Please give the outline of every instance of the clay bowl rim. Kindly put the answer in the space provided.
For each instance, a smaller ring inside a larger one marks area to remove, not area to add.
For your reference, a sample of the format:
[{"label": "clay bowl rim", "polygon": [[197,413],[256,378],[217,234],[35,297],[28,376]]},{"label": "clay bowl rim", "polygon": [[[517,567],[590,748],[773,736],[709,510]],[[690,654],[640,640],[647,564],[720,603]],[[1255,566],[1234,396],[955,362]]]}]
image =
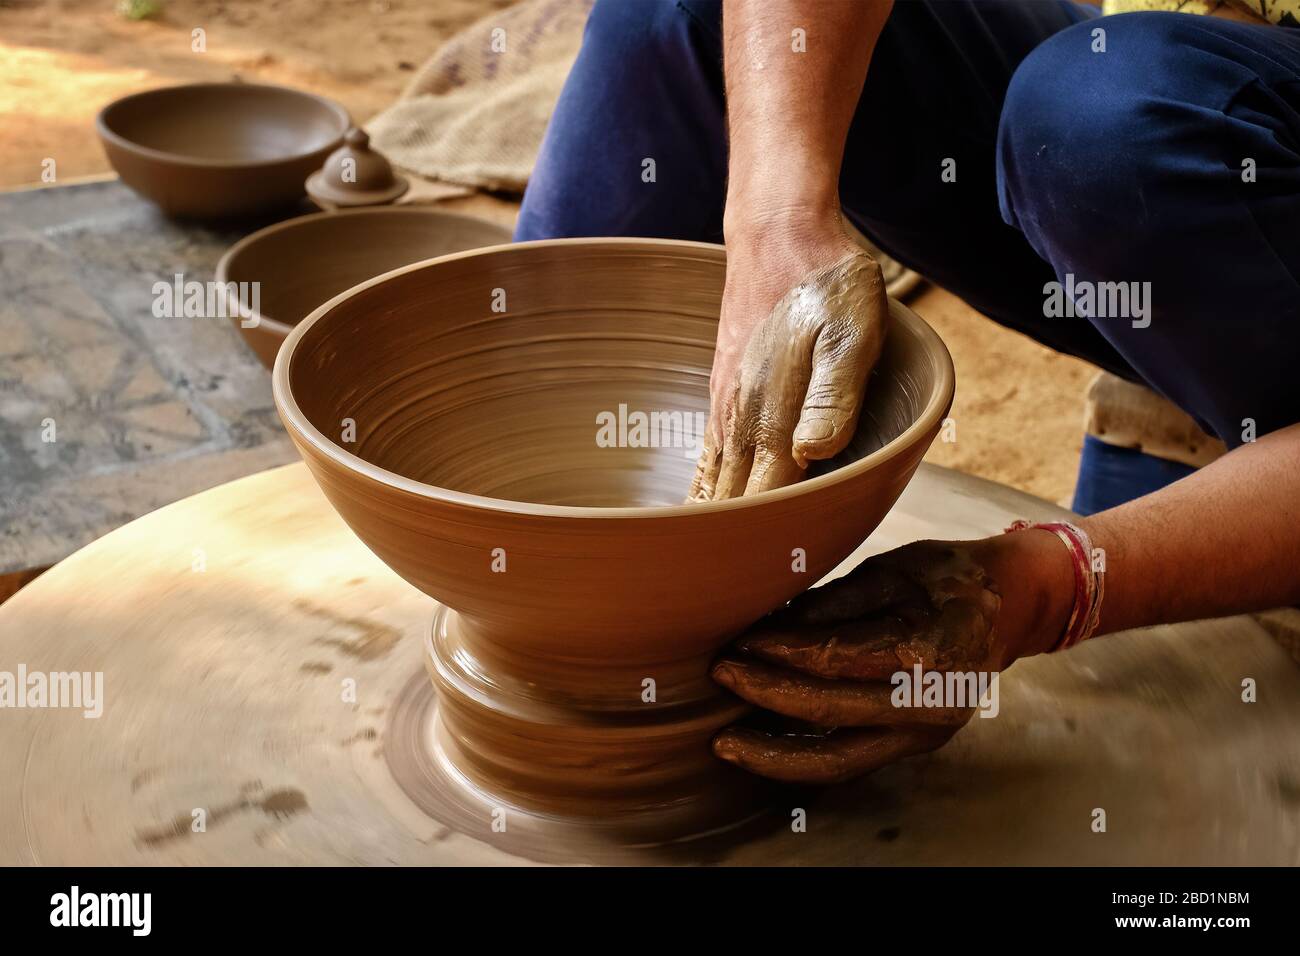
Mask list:
[{"label": "clay bowl rim", "polygon": [[[234,280],[227,273],[231,262],[249,246],[273,234],[302,226],[308,221],[317,222],[330,217],[373,215],[385,216],[400,215],[413,215],[441,219],[452,219],[498,227],[508,234],[508,228],[485,218],[440,210],[434,207],[414,205],[402,206],[387,205],[344,208],[309,213],[271,224],[245,236],[230,246],[218,261],[215,272],[215,281],[227,285]],[[301,324],[314,313],[310,313],[297,323],[289,323],[258,311],[259,326],[283,338],[287,337],[296,326]],[[226,297],[229,306],[236,308],[240,306],[236,295],[232,295],[227,286]],[[375,278],[381,278],[389,273],[384,273]],[[329,305],[332,299],[321,306]],[[485,246],[478,249],[493,248]]]},{"label": "clay bowl rim", "polygon": [[[100,109],[95,118],[96,131],[101,138],[124,150],[146,158],[201,169],[253,169],[303,161],[320,153],[336,147],[352,124],[350,113],[340,103],[323,96],[284,85],[235,81],[207,81],[167,85],[141,91],[117,98]],[[273,158],[240,160],[197,157],[156,149],[127,138],[110,128],[107,117],[111,111],[132,100],[141,100],[184,90],[206,89],[253,89],[272,90],[316,102],[326,107],[342,124],[336,136],[326,144]]]},{"label": "clay bowl rim", "polygon": [[807,495],[853,479],[904,452],[939,423],[950,407],[955,391],[955,371],[949,351],[937,333],[925,321],[897,300],[889,299],[891,319],[903,323],[919,334],[939,367],[935,385],[920,415],[900,433],[880,448],[840,468],[785,487],[731,499],[658,506],[629,506],[607,507],[555,505],[495,498],[451,490],[411,479],[375,465],[340,447],[317,429],[302,412],[290,389],[289,372],[299,344],[312,327],[339,305],[356,294],[404,274],[462,258],[519,249],[576,246],[669,247],[684,251],[705,252],[725,261],[724,245],[686,240],[624,237],[542,239],[484,247],[413,263],[363,282],[323,304],[295,327],[278,352],[272,375],[273,398],[286,427],[335,465],[365,479],[432,502],[514,515],[566,519],[655,519],[697,516],[750,509]]}]

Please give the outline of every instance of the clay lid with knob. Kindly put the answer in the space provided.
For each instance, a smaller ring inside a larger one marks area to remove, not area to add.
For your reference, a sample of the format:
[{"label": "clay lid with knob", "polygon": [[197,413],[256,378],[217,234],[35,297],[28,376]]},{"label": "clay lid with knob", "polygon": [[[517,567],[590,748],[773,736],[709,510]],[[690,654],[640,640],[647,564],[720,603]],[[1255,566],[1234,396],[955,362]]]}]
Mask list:
[{"label": "clay lid with knob", "polygon": [[403,195],[409,187],[408,180],[395,173],[387,158],[370,148],[369,135],[363,130],[354,126],[346,132],[343,145],[328,156],[322,168],[307,178],[305,187],[312,199],[324,207],[351,207],[391,203]]}]

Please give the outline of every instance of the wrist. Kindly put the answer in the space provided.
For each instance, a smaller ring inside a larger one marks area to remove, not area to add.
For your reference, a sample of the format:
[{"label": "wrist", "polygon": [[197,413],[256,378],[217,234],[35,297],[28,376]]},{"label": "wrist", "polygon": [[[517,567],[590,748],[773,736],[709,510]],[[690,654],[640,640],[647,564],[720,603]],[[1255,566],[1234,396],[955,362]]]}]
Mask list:
[{"label": "wrist", "polygon": [[728,250],[729,267],[751,277],[769,275],[784,290],[807,274],[835,263],[856,252],[866,253],[845,229],[838,208],[777,208],[770,205],[738,214],[724,223],[724,240]]},{"label": "wrist", "polygon": [[1047,652],[1056,644],[1068,623],[1075,597],[1073,564],[1070,553],[1051,531],[1032,528],[1021,532],[998,535],[977,543],[975,553],[990,582],[990,587],[1001,597],[996,636],[1003,647],[1004,667],[1019,658]]},{"label": "wrist", "polygon": [[837,192],[794,187],[787,183],[768,183],[759,190],[732,183],[728,191],[723,224],[724,237],[729,242],[744,242],[760,238],[787,237],[794,241],[813,243],[820,241],[843,240],[845,233]]}]

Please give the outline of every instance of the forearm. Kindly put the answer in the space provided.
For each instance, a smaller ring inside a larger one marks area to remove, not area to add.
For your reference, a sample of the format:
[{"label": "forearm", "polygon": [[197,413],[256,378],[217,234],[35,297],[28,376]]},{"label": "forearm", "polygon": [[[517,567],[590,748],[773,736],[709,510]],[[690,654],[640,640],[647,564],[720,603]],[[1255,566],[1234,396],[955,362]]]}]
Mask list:
[{"label": "forearm", "polygon": [[[838,182],[846,137],[855,112],[875,43],[892,7],[892,0],[828,3],[823,0],[724,0],[723,26],[730,154],[726,229],[729,235],[757,220],[815,219],[838,210]],[[804,31],[805,52],[796,52],[795,29]]]},{"label": "forearm", "polygon": [[1192,475],[1153,494],[1081,521],[1106,558],[1106,593],[1099,632],[1247,612],[1300,602],[1300,425],[1295,425],[1246,444]]},{"label": "forearm", "polygon": [[[1105,596],[1097,635],[1135,628],[1300,604],[1300,424],[1245,445],[1190,476],[1159,491],[1076,522],[1089,534],[1104,563]],[[1047,652],[1063,632],[1073,601],[1073,574],[1067,550],[1047,531],[1033,531],[994,536],[972,545],[1003,598],[1003,613],[998,626],[1014,657]]]}]

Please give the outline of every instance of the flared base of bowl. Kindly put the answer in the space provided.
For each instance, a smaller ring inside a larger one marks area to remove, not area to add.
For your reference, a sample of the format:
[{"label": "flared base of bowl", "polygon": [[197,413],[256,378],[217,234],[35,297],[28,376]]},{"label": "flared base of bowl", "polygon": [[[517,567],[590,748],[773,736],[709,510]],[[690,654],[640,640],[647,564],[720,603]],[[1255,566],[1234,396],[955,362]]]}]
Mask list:
[{"label": "flared base of bowl", "polygon": [[695,860],[713,843],[720,849],[764,827],[774,790],[767,784],[715,758],[709,746],[713,734],[745,713],[745,706],[721,693],[686,705],[590,711],[566,702],[546,701],[501,687],[480,669],[455,613],[439,606],[425,644],[427,672],[410,680],[393,710],[385,748],[390,768],[403,791],[428,815],[455,830],[515,854],[546,862],[641,862],[672,859],[674,849],[687,850]]}]

